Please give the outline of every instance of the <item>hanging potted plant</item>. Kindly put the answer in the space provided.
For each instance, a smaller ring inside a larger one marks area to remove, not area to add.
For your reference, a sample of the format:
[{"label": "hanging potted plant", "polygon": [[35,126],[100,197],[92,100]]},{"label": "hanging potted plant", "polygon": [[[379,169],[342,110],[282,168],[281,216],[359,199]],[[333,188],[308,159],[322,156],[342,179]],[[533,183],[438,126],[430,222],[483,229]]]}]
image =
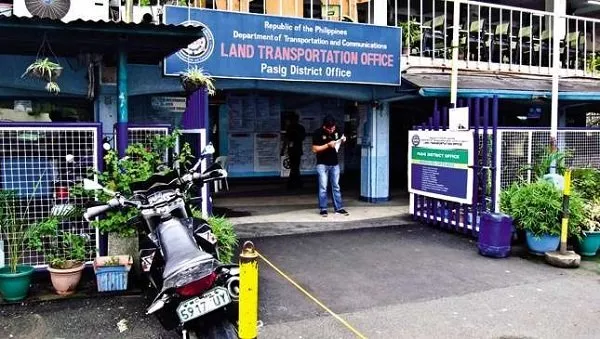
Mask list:
[{"label": "hanging potted plant", "polygon": [[180,74],[180,80],[183,87],[186,93],[192,93],[201,88],[205,88],[209,95],[214,95],[216,90],[214,83],[214,79],[205,73],[203,69],[195,66]]},{"label": "hanging potted plant", "polygon": [[54,288],[59,295],[69,295],[74,293],[81,278],[82,272],[85,266],[85,259],[94,252],[87,247],[89,239],[88,235],[66,231],[59,229],[60,221],[59,217],[51,217],[46,221],[32,231],[29,237],[29,242],[31,247],[43,253],[47,259],[49,263],[48,271],[50,272],[51,281]]},{"label": "hanging potted plant", "polygon": [[[561,228],[560,221],[562,214],[562,192],[551,183],[544,180],[540,180],[530,183],[515,183],[501,195],[501,204],[503,211],[513,217],[516,228],[525,232],[527,246],[532,254],[542,255],[546,252],[557,250],[560,240]],[[578,239],[581,235],[581,225],[584,219],[584,203],[582,198],[574,191],[570,199],[569,208],[570,216],[568,230],[569,235]]]},{"label": "hanging potted plant", "polygon": [[63,68],[57,63],[50,61],[49,58],[37,58],[33,63],[29,65],[24,74],[29,76],[50,82],[58,78],[62,74]]},{"label": "hanging potted plant", "polygon": [[45,87],[48,92],[56,95],[56,94],[60,93],[60,88],[56,81],[57,78],[62,74],[63,68],[57,63],[51,61],[47,58],[37,58],[33,63],[28,66],[25,72],[22,76],[23,77],[27,76],[47,82]]}]

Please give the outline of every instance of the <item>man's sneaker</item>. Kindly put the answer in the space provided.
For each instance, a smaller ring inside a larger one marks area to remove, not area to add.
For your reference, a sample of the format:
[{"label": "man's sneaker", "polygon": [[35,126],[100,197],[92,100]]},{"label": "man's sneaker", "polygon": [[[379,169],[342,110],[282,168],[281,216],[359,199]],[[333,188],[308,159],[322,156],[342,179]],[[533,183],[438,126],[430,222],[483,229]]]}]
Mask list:
[{"label": "man's sneaker", "polygon": [[350,214],[344,209],[340,209],[335,212],[337,214],[341,214],[347,216]]},{"label": "man's sneaker", "polygon": [[328,214],[327,210],[321,210],[319,213],[321,216],[326,217],[328,216]]}]

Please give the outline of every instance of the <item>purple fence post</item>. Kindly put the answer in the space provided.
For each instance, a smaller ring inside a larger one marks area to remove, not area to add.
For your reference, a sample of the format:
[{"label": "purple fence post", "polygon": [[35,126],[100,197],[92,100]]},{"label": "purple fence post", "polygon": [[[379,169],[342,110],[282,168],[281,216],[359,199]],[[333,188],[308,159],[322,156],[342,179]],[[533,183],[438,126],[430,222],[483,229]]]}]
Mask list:
[{"label": "purple fence post", "polygon": [[[433,207],[432,205],[433,224],[438,224],[442,223],[438,221],[438,213],[441,213],[440,202],[442,201],[438,199],[432,199]],[[438,131],[440,128],[440,112],[438,108],[437,101],[434,107],[433,118],[433,130]]]},{"label": "purple fence post", "polygon": [[[477,216],[475,211],[478,209],[479,199],[479,172],[481,168],[479,162],[479,138],[480,118],[480,108],[473,112],[472,117],[473,117],[474,141],[474,151],[473,158],[474,162],[473,171],[473,194],[472,217],[471,224],[473,230],[476,224],[476,218]],[[465,232],[468,232],[468,229],[465,224]],[[478,98],[476,99],[479,101],[482,99]]]},{"label": "purple fence post", "polygon": [[[450,228],[451,224],[451,220],[449,206],[450,206],[448,202],[446,201],[442,201],[442,225],[445,225],[446,228]],[[442,116],[441,118],[442,120],[442,130],[447,130],[448,128],[448,107],[443,107],[441,112]]]},{"label": "purple fence post", "polygon": [[[182,117],[182,126],[184,130],[189,130],[196,131],[203,129],[208,130],[208,93],[205,88],[201,88],[188,95],[185,110]],[[205,187],[207,193],[205,198],[207,199],[207,213],[212,215],[212,202],[210,198],[211,194],[211,185],[206,184],[202,187]],[[198,159],[202,151],[199,143],[195,155]],[[205,133],[205,142],[208,142],[208,133]],[[198,189],[198,193],[202,196],[202,189]]]},{"label": "purple fence post", "polygon": [[483,164],[482,173],[484,174],[484,178],[482,188],[482,195],[481,199],[482,205],[482,211],[487,211],[487,185],[489,178],[489,167],[488,160],[489,148],[488,135],[487,135],[489,123],[489,101],[485,105],[483,112],[483,138],[483,158],[482,156]]},{"label": "purple fence post", "polygon": [[[475,152],[474,156],[475,164],[474,170],[473,197],[473,203],[472,228],[471,231],[474,236],[477,232],[476,230],[479,211],[479,203],[481,199],[479,195],[478,174],[480,169],[479,160],[479,146],[478,148],[479,136],[477,129],[475,135],[475,142],[474,146]],[[479,119],[481,112],[481,98],[478,98],[475,104],[474,115],[477,124],[479,124]],[[486,132],[486,124],[484,121],[484,146],[487,139]],[[483,199],[485,199],[485,192],[483,192]],[[485,159],[483,162],[483,166],[485,166]],[[484,149],[484,158],[486,153]],[[484,106],[484,112],[486,109]]]},{"label": "purple fence post", "polygon": [[[420,203],[421,209],[420,218],[421,216],[421,222],[423,222],[423,220],[427,220],[425,218],[425,214],[427,210],[428,205],[428,201],[426,197],[424,196],[419,196]],[[427,130],[426,124],[424,123],[423,122],[421,127],[423,131]]]},{"label": "purple fence post", "polygon": [[496,202],[496,193],[499,188],[500,183],[496,181],[496,174],[498,169],[496,167],[496,161],[498,142],[497,144],[498,137],[497,133],[498,129],[498,97],[494,95],[493,99],[492,118],[492,138],[493,142],[492,147],[492,154],[491,158],[492,164],[489,165],[492,167],[492,173],[491,178],[492,182],[491,189],[491,207],[495,212]]}]

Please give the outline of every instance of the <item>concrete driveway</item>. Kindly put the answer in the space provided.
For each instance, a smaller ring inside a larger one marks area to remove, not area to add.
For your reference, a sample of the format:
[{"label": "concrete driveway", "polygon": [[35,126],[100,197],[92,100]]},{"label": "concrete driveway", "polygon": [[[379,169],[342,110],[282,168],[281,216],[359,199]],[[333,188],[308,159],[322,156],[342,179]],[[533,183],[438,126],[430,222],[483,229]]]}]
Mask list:
[{"label": "concrete driveway", "polygon": [[[419,225],[403,226],[256,238],[252,239],[260,252],[319,299],[369,338],[598,338],[600,315],[600,276],[597,262],[588,261],[578,270],[557,269],[535,260],[524,259],[516,255],[507,259],[490,259],[478,255],[472,239]],[[169,338],[172,334],[163,331],[154,318],[145,316],[145,301],[137,296],[57,301],[0,307],[0,338]],[[356,337],[262,262],[260,266],[260,319],[264,322],[259,338],[354,338]],[[126,323],[126,330],[119,332],[118,322]]]}]

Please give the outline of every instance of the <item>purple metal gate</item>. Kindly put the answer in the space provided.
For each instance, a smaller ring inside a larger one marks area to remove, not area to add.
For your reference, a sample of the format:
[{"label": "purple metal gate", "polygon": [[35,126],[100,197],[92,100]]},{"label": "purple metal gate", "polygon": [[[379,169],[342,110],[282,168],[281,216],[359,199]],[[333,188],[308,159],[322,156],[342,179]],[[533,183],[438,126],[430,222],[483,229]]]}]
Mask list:
[{"label": "purple metal gate", "polygon": [[[499,183],[495,181],[497,168],[495,168],[497,151],[498,115],[498,97],[459,99],[457,107],[468,107],[470,114],[470,124],[474,139],[473,165],[473,196],[471,204],[463,204],[437,199],[411,193],[411,210],[414,219],[424,223],[438,226],[445,229],[449,229],[474,236],[478,235],[480,216],[482,212],[494,210],[496,205],[496,193]],[[439,108],[436,100],[432,117],[419,126],[413,126],[413,130],[443,131],[448,130],[448,124],[449,120],[448,107]]]}]

